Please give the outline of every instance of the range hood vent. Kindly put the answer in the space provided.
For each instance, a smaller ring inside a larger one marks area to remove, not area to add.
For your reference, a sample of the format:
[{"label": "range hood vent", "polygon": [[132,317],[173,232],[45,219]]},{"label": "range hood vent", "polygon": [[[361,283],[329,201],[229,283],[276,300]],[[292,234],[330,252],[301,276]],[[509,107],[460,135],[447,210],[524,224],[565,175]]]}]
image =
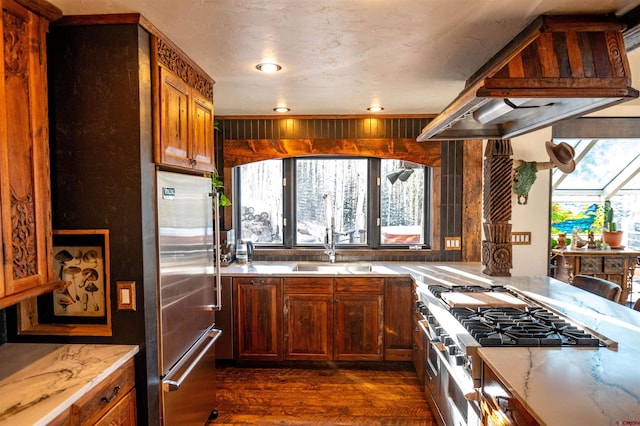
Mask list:
[{"label": "range hood vent", "polygon": [[631,76],[622,33],[625,26],[614,17],[586,15],[557,16],[541,15],[470,78],[459,96],[426,126],[418,137],[417,141],[463,139],[507,139],[551,125],[562,120],[581,116],[638,97],[638,91],[631,87]]}]

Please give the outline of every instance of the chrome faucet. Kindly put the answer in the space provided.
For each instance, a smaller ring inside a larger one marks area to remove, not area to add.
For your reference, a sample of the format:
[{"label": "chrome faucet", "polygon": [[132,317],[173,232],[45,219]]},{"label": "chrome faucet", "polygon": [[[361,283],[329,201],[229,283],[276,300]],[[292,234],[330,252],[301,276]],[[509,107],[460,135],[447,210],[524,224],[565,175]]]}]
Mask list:
[{"label": "chrome faucet", "polygon": [[336,254],[335,243],[335,227],[333,223],[331,226],[332,227],[327,229],[327,242],[325,245],[325,249],[324,253],[328,255],[330,263],[335,263]]}]

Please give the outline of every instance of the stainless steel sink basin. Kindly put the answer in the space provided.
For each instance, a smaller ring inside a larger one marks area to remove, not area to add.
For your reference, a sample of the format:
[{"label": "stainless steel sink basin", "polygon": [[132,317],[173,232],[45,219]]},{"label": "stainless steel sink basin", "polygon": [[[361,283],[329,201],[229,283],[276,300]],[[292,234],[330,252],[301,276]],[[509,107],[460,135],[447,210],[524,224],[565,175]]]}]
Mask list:
[{"label": "stainless steel sink basin", "polygon": [[333,263],[335,264],[327,263],[299,263],[294,266],[294,271],[318,272],[333,273],[362,273],[371,272],[372,268],[372,264],[360,263]]}]

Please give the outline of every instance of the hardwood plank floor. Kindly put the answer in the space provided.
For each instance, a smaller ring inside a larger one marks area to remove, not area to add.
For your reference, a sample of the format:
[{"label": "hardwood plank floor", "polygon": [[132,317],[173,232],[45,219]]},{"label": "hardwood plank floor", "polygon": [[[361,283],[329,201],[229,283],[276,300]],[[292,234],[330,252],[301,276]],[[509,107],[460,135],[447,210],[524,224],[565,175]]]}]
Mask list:
[{"label": "hardwood plank floor", "polygon": [[409,363],[394,363],[390,366],[339,366],[333,363],[295,368],[247,367],[219,365],[217,369],[216,388],[218,418],[209,424],[214,425],[359,425],[413,425],[430,426],[436,424],[414,370]]}]

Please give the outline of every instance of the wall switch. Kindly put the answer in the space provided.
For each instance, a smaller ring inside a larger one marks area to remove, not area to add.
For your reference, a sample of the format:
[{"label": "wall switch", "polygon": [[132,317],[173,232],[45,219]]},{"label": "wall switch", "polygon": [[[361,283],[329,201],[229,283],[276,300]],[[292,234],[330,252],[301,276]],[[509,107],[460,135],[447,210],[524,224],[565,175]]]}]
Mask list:
[{"label": "wall switch", "polygon": [[531,232],[512,232],[511,235],[511,241],[512,245],[531,245]]},{"label": "wall switch", "polygon": [[117,310],[120,311],[128,310],[131,311],[135,311],[136,309],[135,281],[117,281],[116,283],[118,300],[117,301]]},{"label": "wall switch", "polygon": [[461,250],[461,237],[445,237],[444,240],[445,240],[444,249],[447,250]]}]

